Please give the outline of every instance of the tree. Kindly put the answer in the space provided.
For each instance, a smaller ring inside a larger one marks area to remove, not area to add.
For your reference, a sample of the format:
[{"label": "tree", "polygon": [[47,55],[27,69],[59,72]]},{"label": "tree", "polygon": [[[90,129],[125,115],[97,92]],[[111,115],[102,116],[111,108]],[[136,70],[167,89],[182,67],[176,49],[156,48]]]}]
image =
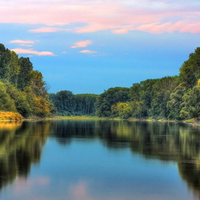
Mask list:
[{"label": "tree", "polygon": [[7,92],[4,83],[0,82],[0,110],[3,111],[11,111],[15,112],[17,111],[15,105],[13,98],[12,100],[11,98]]},{"label": "tree", "polygon": [[130,101],[129,92],[129,88],[119,87],[114,87],[116,88],[111,88],[106,91],[98,96],[97,99],[95,106],[96,108],[96,115],[100,117],[108,117],[112,115],[111,106],[119,102],[125,102]]},{"label": "tree", "polygon": [[5,82],[7,81],[7,77],[9,76],[9,66],[8,64],[10,60],[11,56],[11,55],[8,49],[5,48],[4,45],[0,44],[0,79]]},{"label": "tree", "polygon": [[180,69],[180,76],[181,82],[185,82],[187,88],[191,88],[195,86],[197,84],[197,80],[200,79],[200,47],[199,47],[197,48],[196,48],[195,52],[190,54],[189,57],[189,59],[183,63],[182,67]]},{"label": "tree", "polygon": [[29,103],[27,99],[27,95],[26,93],[21,91],[16,88],[11,84],[9,83],[7,83],[5,84],[7,93],[9,94],[11,99],[14,100],[15,108],[16,106],[17,112],[18,112],[24,117],[29,117],[27,116],[31,115],[32,111],[31,105]]},{"label": "tree", "polygon": [[186,86],[185,88],[184,83],[180,83],[175,89],[175,91],[170,94],[170,99],[167,103],[167,106],[169,110],[169,113],[168,118],[171,119],[179,119],[177,120],[183,119],[180,116],[180,112],[182,108],[183,104],[183,98],[182,100],[184,93],[185,95],[186,90]]},{"label": "tree", "polygon": [[45,86],[46,84],[43,80],[43,78],[42,73],[36,70],[31,70],[31,86],[32,90],[35,95],[35,96],[39,97],[40,96],[44,97],[48,94],[47,93]]},{"label": "tree", "polygon": [[136,101],[140,101],[141,95],[142,87],[140,83],[134,83],[130,89],[130,96],[131,100]]},{"label": "tree", "polygon": [[200,86],[197,85],[192,88],[189,89],[183,96],[183,107],[180,112],[180,116],[183,118],[193,118],[200,119]]},{"label": "tree", "polygon": [[167,118],[169,113],[169,110],[167,106],[167,103],[170,99],[170,95],[177,85],[178,81],[178,77],[174,76],[176,77],[165,77],[161,79],[158,79],[156,83],[154,84],[153,89],[153,99],[151,105],[150,115],[155,118]]},{"label": "tree", "polygon": [[10,60],[8,62],[8,74],[6,78],[7,78],[8,82],[12,83],[15,87],[17,86],[17,82],[19,71],[20,73],[20,68],[18,56],[15,52],[9,50],[10,56]]},{"label": "tree", "polygon": [[20,72],[18,76],[17,84],[17,88],[18,88],[23,91],[25,88],[26,87],[30,86],[31,84],[32,78],[32,74],[33,66],[29,59],[30,58],[25,58],[21,57],[19,60],[20,70]]},{"label": "tree", "polygon": [[64,91],[61,91],[57,93],[56,94],[57,101],[54,103],[56,103],[55,106],[57,109],[58,113],[63,113],[63,115],[70,115],[72,110],[73,104],[73,94],[72,92],[67,90],[62,90]]},{"label": "tree", "polygon": [[42,97],[37,97],[39,98],[34,98],[33,111],[33,115],[37,116],[41,118],[43,118],[49,115],[50,113],[50,106],[48,101]]}]

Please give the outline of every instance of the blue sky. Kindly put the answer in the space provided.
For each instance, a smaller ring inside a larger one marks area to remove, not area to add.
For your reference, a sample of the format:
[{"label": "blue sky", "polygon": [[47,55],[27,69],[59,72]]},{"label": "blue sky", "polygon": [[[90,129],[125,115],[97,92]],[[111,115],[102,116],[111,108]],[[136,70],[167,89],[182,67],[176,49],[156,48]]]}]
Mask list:
[{"label": "blue sky", "polygon": [[0,20],[1,42],[8,48],[13,50],[20,56],[29,57],[33,65],[35,70],[39,70],[43,75],[46,82],[50,87],[49,92],[55,93],[61,90],[71,90],[74,94],[81,93],[92,93],[99,94],[111,87],[121,86],[122,87],[129,87],[133,84],[147,79],[160,78],[179,74],[179,69],[183,63],[194,50],[200,46],[200,4],[199,0],[179,0],[175,1],[167,0],[117,0],[95,0],[53,0],[49,1],[45,0],[38,1],[38,0],[4,0],[0,2],[0,9],[1,15]]}]

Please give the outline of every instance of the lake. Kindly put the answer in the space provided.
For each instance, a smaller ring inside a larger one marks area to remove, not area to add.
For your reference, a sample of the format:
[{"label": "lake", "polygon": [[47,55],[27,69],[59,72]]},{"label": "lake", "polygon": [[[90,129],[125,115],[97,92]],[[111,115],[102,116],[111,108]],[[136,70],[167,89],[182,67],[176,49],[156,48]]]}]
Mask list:
[{"label": "lake", "polygon": [[200,195],[200,127],[187,124],[180,123],[117,121],[102,120],[86,121],[64,120],[66,121],[54,121],[34,122],[12,123],[4,122],[0,123],[0,199],[5,200],[119,200],[190,200],[199,199]]}]

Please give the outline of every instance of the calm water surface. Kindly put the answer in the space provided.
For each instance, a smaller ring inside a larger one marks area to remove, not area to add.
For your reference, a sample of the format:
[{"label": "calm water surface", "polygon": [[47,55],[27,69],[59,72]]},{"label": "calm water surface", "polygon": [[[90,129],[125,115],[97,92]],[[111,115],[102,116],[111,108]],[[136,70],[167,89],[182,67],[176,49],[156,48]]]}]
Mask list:
[{"label": "calm water surface", "polygon": [[25,122],[21,124],[13,123],[0,123],[0,199],[5,200],[119,200],[192,200],[200,198],[200,128],[185,124],[179,123],[143,122],[113,121],[53,121],[49,122],[34,122],[36,123]]}]

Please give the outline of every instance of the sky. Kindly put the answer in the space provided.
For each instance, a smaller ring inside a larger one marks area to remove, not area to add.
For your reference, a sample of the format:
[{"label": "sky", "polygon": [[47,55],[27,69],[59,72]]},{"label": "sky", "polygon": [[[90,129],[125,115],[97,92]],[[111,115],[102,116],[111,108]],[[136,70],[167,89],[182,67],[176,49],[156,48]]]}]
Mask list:
[{"label": "sky", "polygon": [[179,69],[188,58],[190,53],[194,52],[196,48],[200,46],[200,0],[90,0],[0,0],[0,43],[4,44],[6,48],[15,51],[21,57],[29,57],[34,66],[34,70],[38,70],[43,74],[44,80],[47,83],[50,93],[56,93],[62,90],[71,90],[74,94],[87,93],[100,94],[112,87],[131,87],[133,83],[138,83],[147,79],[161,78],[167,76],[179,75]]}]

